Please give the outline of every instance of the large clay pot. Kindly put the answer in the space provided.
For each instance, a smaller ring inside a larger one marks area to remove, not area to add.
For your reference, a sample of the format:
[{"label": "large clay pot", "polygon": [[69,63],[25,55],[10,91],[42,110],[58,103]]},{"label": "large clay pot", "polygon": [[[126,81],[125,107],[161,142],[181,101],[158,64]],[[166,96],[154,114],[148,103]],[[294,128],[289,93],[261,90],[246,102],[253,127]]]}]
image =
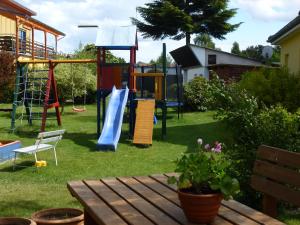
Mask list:
[{"label": "large clay pot", "polygon": [[0,225],[35,225],[37,224],[33,221],[29,219],[24,218],[12,217],[3,217],[5,218],[0,218]]},{"label": "large clay pot", "polygon": [[181,205],[182,208],[186,216],[189,221],[195,223],[206,224],[212,222],[218,213],[219,208],[221,204],[222,199],[222,195],[218,193],[214,194],[206,194],[200,195],[183,192],[179,190],[178,189],[178,194]]},{"label": "large clay pot", "polygon": [[32,215],[32,220],[34,220],[37,224],[38,225],[48,225],[52,224],[69,225],[83,225],[84,223],[84,216],[82,210],[70,208],[55,208],[51,209],[47,209],[36,212]]}]

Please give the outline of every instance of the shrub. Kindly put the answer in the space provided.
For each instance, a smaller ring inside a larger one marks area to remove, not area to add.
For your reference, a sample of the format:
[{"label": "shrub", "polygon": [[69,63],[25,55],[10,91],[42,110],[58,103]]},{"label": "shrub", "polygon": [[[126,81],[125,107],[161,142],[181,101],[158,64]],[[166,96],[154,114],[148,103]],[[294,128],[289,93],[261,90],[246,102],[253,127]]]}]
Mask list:
[{"label": "shrub", "polygon": [[300,75],[295,75],[289,72],[287,68],[282,68],[278,69],[260,69],[262,70],[248,72],[244,74],[242,79],[239,83],[241,89],[245,89],[251,94],[256,97],[261,105],[265,105],[269,107],[280,104],[289,110],[289,111],[294,112],[300,107],[300,91],[299,93],[300,85]]},{"label": "shrub", "polygon": [[206,111],[208,108],[211,101],[211,95],[209,87],[209,81],[202,77],[195,77],[195,78],[184,85],[184,97],[185,105],[190,109],[196,111]]},{"label": "shrub", "polygon": [[[85,95],[85,91],[87,91],[87,100],[89,103],[89,98],[95,99],[96,81],[96,75],[92,74],[91,70],[86,65],[82,64],[72,64],[74,65],[66,64],[59,64],[55,70],[55,77],[56,79],[59,97],[65,99],[72,99],[72,91],[75,99],[81,98]],[[72,65],[72,70],[71,68]]]},{"label": "shrub", "polygon": [[247,92],[243,91],[236,87],[231,87],[226,89],[225,98],[228,105],[220,109],[217,114],[218,118],[226,121],[228,126],[232,131],[236,145],[229,147],[231,148],[227,152],[233,163],[231,168],[232,176],[239,177],[239,181],[241,185],[241,193],[240,200],[253,206],[256,206],[258,197],[255,191],[252,190],[249,183],[253,168],[253,164],[256,156],[256,151],[259,145],[264,144],[289,150],[300,152],[300,113],[290,113],[281,106],[272,107],[270,108],[264,107],[260,109],[255,98],[249,95]]},{"label": "shrub", "polygon": [[4,102],[9,103],[7,102],[12,102],[14,88],[15,78],[15,66],[14,59],[15,59],[13,55],[7,52],[0,51],[0,102]]}]

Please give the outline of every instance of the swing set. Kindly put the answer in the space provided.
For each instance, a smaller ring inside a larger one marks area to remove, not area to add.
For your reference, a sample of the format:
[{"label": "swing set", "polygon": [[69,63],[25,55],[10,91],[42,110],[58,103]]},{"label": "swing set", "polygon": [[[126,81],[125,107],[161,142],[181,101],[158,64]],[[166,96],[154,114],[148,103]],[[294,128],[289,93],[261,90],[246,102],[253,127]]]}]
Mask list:
[{"label": "swing set", "polygon": [[[96,63],[96,60],[86,59],[74,60],[19,60],[17,63],[17,73],[15,87],[13,104],[12,108],[11,129],[15,131],[16,125],[16,121],[20,120],[22,125],[23,119],[27,119],[30,126],[33,120],[41,120],[41,132],[45,131],[46,122],[50,114],[48,110],[55,107],[55,115],[58,125],[61,126],[61,117],[59,109],[60,105],[55,78],[55,67],[59,64],[71,64],[71,69],[73,64],[83,64]],[[75,102],[75,97],[74,93],[75,83],[73,79],[73,73],[72,75],[72,91],[73,105],[72,110],[75,112],[82,112],[86,111],[85,105],[86,101],[86,82],[84,85],[84,101],[82,107],[76,107]],[[17,114],[17,108],[21,105],[21,115]],[[37,108],[37,110],[33,109]]]},{"label": "swing set", "polygon": [[86,81],[85,79],[84,86],[83,102],[82,106],[76,106],[75,103],[75,89],[76,85],[74,81],[74,76],[73,63],[71,63],[71,70],[70,68],[71,72],[71,75],[72,79],[71,84],[72,82],[72,104],[73,102],[72,111],[75,112],[85,112],[86,110],[86,106],[85,108],[86,102],[87,92]]}]

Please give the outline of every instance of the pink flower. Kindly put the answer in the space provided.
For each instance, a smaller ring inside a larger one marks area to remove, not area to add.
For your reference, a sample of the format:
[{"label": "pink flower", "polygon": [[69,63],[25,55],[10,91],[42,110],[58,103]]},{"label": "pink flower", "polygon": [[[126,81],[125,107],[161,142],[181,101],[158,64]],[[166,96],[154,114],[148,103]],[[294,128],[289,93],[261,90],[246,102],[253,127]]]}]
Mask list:
[{"label": "pink flower", "polygon": [[208,144],[207,143],[204,147],[207,151],[210,150],[210,145]]},{"label": "pink flower", "polygon": [[221,153],[222,148],[221,143],[217,143],[215,147],[212,151],[213,151],[217,153]]}]

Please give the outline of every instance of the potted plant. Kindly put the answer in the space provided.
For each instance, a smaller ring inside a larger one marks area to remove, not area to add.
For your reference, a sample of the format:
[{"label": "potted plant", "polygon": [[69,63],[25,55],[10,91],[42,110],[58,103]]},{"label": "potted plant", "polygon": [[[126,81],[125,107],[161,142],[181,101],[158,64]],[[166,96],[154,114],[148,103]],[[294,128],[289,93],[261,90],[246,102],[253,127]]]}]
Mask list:
[{"label": "potted plant", "polygon": [[46,209],[36,212],[32,215],[32,220],[34,220],[35,221],[37,225],[49,225],[54,224],[59,225],[57,224],[64,225],[83,225],[84,223],[84,215],[82,211],[83,210],[72,208],[53,208],[51,209]]},{"label": "potted plant", "polygon": [[222,152],[222,144],[216,141],[212,147],[208,144],[204,145],[202,139],[200,138],[197,140],[199,148],[195,152],[182,154],[184,155],[176,161],[176,167],[175,172],[179,173],[178,177],[173,176],[168,179],[168,182],[172,184],[177,183],[179,199],[183,210],[188,220],[195,223],[209,223],[213,221],[218,212],[222,199],[226,200],[232,197],[232,195],[239,192],[239,184],[238,180],[229,176],[226,172],[227,169],[230,165],[229,161]]},{"label": "potted plant", "polygon": [[12,217],[2,217],[4,218],[0,218],[0,225],[13,225],[11,224],[16,225],[36,225],[36,223],[35,222],[31,220],[26,218]]}]

